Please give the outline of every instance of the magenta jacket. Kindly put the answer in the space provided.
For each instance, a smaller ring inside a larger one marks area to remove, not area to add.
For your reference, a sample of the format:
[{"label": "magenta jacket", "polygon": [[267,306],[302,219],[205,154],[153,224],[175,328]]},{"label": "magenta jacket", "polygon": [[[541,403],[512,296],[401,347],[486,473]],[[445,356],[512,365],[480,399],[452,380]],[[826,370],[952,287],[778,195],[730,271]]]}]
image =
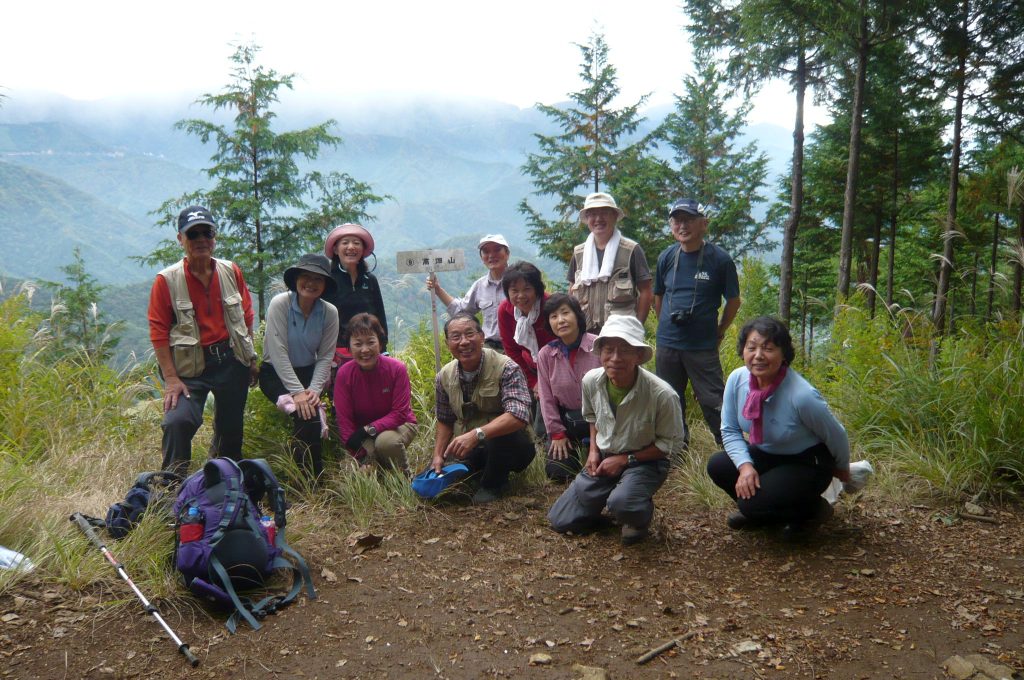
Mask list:
[{"label": "magenta jacket", "polygon": [[537,363],[539,400],[542,414],[549,437],[565,434],[565,429],[561,421],[558,406],[571,410],[582,408],[582,379],[585,374],[595,368],[601,368],[598,356],[593,353],[593,345],[598,336],[585,332],[575,359],[575,366],[571,366],[569,361],[559,346],[557,341],[543,346],[539,350]]},{"label": "magenta jacket", "polygon": [[348,361],[338,369],[334,387],[334,403],[341,441],[346,442],[357,429],[372,424],[378,433],[388,430],[394,430],[406,423],[417,423],[411,408],[411,383],[405,363],[388,356],[381,355],[374,370],[363,372],[355,361]]}]

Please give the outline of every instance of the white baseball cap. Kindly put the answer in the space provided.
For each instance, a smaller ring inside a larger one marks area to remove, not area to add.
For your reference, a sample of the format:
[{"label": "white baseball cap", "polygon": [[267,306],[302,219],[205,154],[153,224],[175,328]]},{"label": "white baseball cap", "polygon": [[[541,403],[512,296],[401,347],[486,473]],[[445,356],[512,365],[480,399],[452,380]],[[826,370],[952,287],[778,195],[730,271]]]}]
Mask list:
[{"label": "white baseball cap", "polygon": [[505,238],[500,234],[492,234],[490,235],[486,235],[482,237],[478,245],[478,249],[487,243],[494,243],[510,249],[509,245]]}]

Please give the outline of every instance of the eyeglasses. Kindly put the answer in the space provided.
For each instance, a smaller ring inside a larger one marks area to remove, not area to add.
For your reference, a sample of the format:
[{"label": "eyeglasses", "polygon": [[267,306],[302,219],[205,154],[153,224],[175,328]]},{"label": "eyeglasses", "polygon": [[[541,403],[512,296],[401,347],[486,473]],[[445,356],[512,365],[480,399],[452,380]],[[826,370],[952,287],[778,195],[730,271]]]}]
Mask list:
[{"label": "eyeglasses", "polygon": [[185,234],[188,240],[193,241],[202,236],[207,239],[214,240],[216,235],[215,229],[210,228],[205,229],[188,230]]},{"label": "eyeglasses", "polygon": [[463,333],[452,333],[446,338],[450,342],[460,342],[464,339],[472,341],[476,339],[480,334],[475,330],[468,330]]}]

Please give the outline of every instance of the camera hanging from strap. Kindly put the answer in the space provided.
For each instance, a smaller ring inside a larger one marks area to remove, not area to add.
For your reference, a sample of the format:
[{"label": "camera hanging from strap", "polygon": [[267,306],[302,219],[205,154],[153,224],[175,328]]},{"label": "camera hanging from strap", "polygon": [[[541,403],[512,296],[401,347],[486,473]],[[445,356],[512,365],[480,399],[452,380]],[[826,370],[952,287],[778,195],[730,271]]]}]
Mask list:
[{"label": "camera hanging from strap", "polygon": [[[673,322],[681,325],[686,325],[691,320],[695,305],[697,288],[701,279],[695,275],[695,279],[690,308],[684,314],[684,319],[681,323],[677,320],[676,316],[679,312],[673,309],[672,302],[678,267],[679,256],[682,249],[682,244],[679,244],[676,252],[671,270],[672,274],[673,287],[668,290],[668,306],[671,318]],[[697,275],[702,270],[703,256],[705,245],[703,239],[698,252],[697,267]]]}]

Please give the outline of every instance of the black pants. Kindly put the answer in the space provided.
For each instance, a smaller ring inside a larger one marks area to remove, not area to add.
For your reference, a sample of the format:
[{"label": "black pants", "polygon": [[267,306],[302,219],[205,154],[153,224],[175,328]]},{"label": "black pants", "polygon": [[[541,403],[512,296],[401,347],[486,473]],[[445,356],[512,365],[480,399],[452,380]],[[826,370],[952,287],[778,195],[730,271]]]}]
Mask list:
[{"label": "black pants", "polygon": [[471,475],[479,475],[481,487],[490,490],[498,490],[507,483],[510,473],[523,471],[529,466],[536,454],[532,439],[526,429],[520,429],[512,433],[487,440],[467,454],[463,461],[453,461],[465,463]]},{"label": "black pants", "polygon": [[[323,472],[322,458],[321,424],[318,414],[309,419],[303,418],[297,411],[291,414],[293,421],[293,429],[292,454],[296,464],[314,479],[318,479]],[[281,381],[273,365],[268,362],[263,362],[260,367],[259,386],[264,395],[275,405],[281,396],[290,393]],[[303,367],[293,367],[296,376],[304,387],[308,388],[313,376],[315,365]]]},{"label": "black pants", "polygon": [[725,451],[719,451],[710,458],[707,467],[708,476],[735,501],[740,512],[750,520],[764,523],[777,522],[795,522],[811,519],[817,514],[822,502],[827,502],[820,496],[832,481],[833,457],[823,442],[796,455],[781,455],[768,453],[753,444],[747,446],[759,478],[760,487],[750,499],[737,498],[735,487],[740,473]]},{"label": "black pants", "polygon": [[566,409],[559,406],[560,418],[570,444],[570,449],[568,457],[560,460],[553,460],[548,452],[545,464],[545,472],[549,479],[560,482],[570,481],[579,473],[582,468],[586,453],[582,454],[582,459],[579,449],[584,439],[590,436],[589,423],[575,423],[568,421]]},{"label": "black pants", "polygon": [[243,424],[244,411],[248,394],[250,375],[248,366],[241,363],[229,352],[219,356],[205,355],[205,369],[199,376],[181,379],[191,395],[187,398],[181,393],[174,408],[164,413],[162,427],[162,469],[186,476],[192,453],[192,440],[203,421],[203,414],[207,397],[212,391],[215,402],[211,456],[222,456],[236,461],[242,458]]}]

